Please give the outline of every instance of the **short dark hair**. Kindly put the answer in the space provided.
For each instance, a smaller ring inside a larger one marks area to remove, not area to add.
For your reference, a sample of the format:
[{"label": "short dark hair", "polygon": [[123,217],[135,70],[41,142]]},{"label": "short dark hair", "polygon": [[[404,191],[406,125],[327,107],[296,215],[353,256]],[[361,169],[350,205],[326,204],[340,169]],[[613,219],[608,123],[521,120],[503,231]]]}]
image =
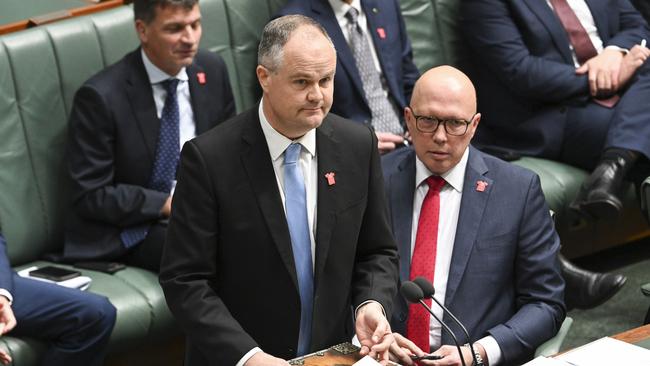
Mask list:
[{"label": "short dark hair", "polygon": [[199,3],[199,0],[134,0],[134,17],[147,23],[149,23],[155,19],[157,8],[164,8],[168,6],[179,6],[189,10]]},{"label": "short dark hair", "polygon": [[295,30],[301,26],[305,25],[313,27],[323,34],[334,49],[334,46],[326,30],[317,22],[311,18],[297,14],[292,15],[287,15],[273,20],[264,27],[258,49],[258,64],[263,66],[274,72],[280,65],[283,55],[283,48]]}]

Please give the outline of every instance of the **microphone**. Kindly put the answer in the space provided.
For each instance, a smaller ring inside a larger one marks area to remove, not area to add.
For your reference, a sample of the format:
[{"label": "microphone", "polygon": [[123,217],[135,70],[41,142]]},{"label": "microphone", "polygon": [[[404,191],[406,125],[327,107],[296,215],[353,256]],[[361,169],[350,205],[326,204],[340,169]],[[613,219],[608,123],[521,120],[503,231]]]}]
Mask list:
[{"label": "microphone", "polygon": [[419,287],[422,292],[424,297],[432,298],[431,299],[442,308],[443,312],[447,314],[462,330],[466,336],[470,347],[473,359],[475,365],[479,366],[484,364],[478,362],[473,346],[473,342],[471,340],[468,332],[462,323],[447,308],[434,297],[435,292],[435,288],[428,280],[423,277],[419,276],[412,281]]},{"label": "microphone", "polygon": [[423,291],[418,285],[413,282],[409,281],[403,281],[401,287],[400,292],[407,301],[411,303],[420,303],[431,315],[435,320],[439,322],[444,329],[448,332],[454,341],[456,345],[462,365],[466,366],[460,345],[455,335],[447,325],[440,319],[435,315],[429,306],[423,301],[424,295]]}]

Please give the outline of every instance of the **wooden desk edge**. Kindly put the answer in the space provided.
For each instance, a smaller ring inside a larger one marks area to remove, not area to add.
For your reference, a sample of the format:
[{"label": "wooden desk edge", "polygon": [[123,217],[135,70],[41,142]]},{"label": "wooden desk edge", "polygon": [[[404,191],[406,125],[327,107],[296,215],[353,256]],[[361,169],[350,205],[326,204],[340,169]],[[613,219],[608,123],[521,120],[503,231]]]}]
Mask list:
[{"label": "wooden desk edge", "polygon": [[643,340],[650,338],[650,324],[643,326],[626,331],[612,336],[612,338],[623,341],[629,343],[636,343]]}]

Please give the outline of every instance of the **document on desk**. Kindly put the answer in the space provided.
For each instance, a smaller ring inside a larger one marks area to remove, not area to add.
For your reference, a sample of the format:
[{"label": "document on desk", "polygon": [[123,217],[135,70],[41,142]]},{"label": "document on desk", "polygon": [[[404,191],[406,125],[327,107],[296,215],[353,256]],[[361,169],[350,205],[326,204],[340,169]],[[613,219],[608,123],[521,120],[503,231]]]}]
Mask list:
[{"label": "document on desk", "polygon": [[521,366],[571,366],[571,364],[565,362],[557,359],[555,358],[548,358],[543,356],[540,356]]},{"label": "document on desk", "polygon": [[615,365],[638,366],[646,366],[650,365],[650,350],[645,349],[631,344],[608,337],[605,337],[557,356],[557,359],[564,361],[572,365],[579,366],[608,366]]}]

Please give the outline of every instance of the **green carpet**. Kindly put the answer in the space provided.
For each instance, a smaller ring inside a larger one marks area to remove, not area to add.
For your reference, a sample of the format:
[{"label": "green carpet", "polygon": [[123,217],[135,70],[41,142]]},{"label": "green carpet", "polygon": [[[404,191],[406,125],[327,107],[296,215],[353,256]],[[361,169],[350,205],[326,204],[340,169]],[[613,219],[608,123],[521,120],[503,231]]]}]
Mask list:
[{"label": "green carpet", "polygon": [[593,255],[575,260],[575,263],[587,269],[601,272],[610,271],[627,275],[627,282],[620,292],[601,306],[588,310],[573,310],[568,313],[575,320],[563,345],[563,349],[570,349],[595,340],[604,336],[613,335],[642,325],[646,313],[650,304],[650,297],[645,297],[640,290],[641,285],[650,282],[650,237],[642,240]]}]

